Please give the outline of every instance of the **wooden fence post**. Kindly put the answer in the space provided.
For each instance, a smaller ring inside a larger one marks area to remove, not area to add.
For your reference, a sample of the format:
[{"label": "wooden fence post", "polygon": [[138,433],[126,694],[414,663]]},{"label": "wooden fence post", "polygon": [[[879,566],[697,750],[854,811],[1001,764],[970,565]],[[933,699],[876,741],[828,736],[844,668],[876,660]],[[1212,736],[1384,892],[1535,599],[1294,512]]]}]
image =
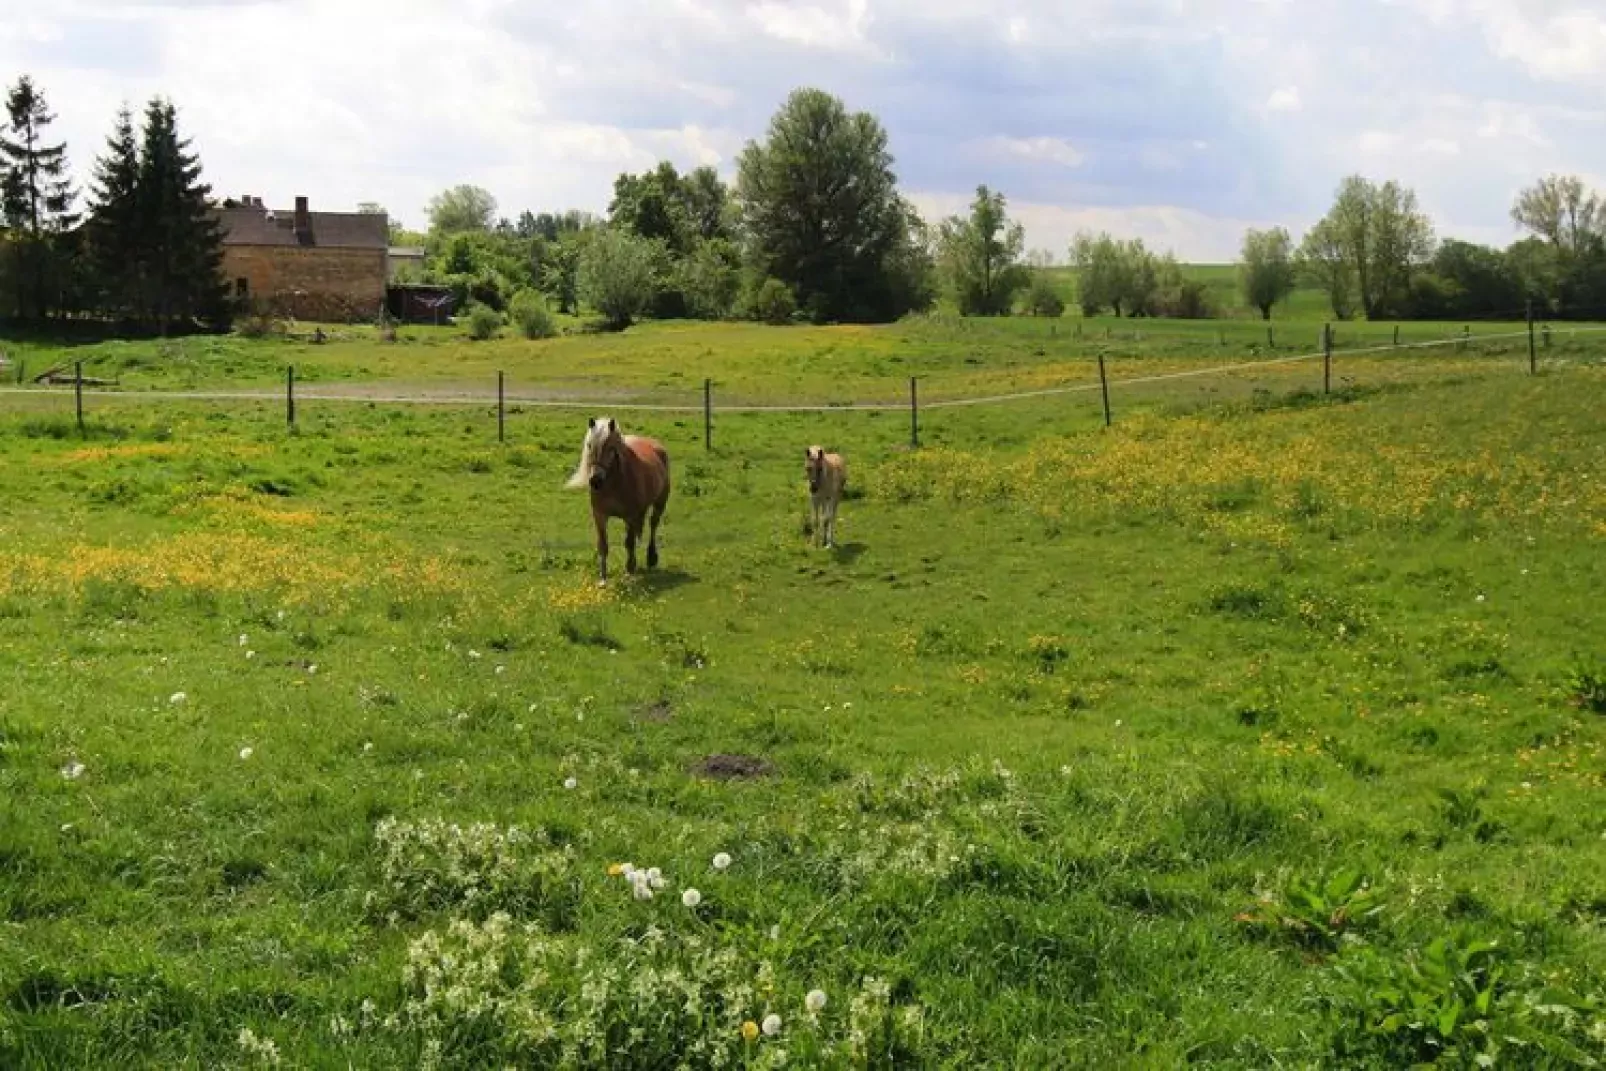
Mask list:
[{"label": "wooden fence post", "polygon": [[1112,418],[1108,384],[1103,350],[1101,348],[1097,354],[1105,427],[1110,427],[1112,423]]},{"label": "wooden fence post", "polygon": [[1525,308],[1530,370],[1531,375],[1536,374],[1536,356],[1535,337],[1532,300],[1528,299]]},{"label": "wooden fence post", "polygon": [[1332,351],[1333,338],[1331,323],[1324,324],[1323,341],[1324,363],[1324,394],[1330,394]]},{"label": "wooden fence post", "polygon": [[918,407],[917,382],[916,377],[910,377],[909,383],[910,393],[910,400],[911,434],[910,443],[911,449],[917,449],[919,444]]},{"label": "wooden fence post", "polygon": [[703,407],[704,415],[705,445],[705,451],[712,451],[712,416],[711,393],[711,379],[705,377],[704,386],[704,403]]},{"label": "wooden fence post", "polygon": [[295,431],[296,423],[294,388],[294,366],[290,364],[287,368],[286,385],[286,408],[287,426],[291,431]]},{"label": "wooden fence post", "polygon": [[1397,323],[1393,329],[1393,347],[1398,348],[1400,344],[1400,327]]},{"label": "wooden fence post", "polygon": [[498,438],[499,443],[505,443],[505,373],[499,369],[497,377],[497,416]]},{"label": "wooden fence post", "polygon": [[75,406],[77,427],[80,438],[84,438],[86,433],[83,409],[83,384],[82,361],[75,361]]}]

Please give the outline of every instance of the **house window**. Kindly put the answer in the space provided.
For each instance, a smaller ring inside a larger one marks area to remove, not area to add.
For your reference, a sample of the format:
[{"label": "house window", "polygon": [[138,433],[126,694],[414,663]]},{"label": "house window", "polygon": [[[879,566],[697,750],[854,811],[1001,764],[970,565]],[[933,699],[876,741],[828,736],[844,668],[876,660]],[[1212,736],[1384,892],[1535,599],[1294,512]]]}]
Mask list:
[{"label": "house window", "polygon": [[247,277],[238,277],[235,281],[235,290],[236,296],[242,298],[248,296],[249,292],[249,283]]}]

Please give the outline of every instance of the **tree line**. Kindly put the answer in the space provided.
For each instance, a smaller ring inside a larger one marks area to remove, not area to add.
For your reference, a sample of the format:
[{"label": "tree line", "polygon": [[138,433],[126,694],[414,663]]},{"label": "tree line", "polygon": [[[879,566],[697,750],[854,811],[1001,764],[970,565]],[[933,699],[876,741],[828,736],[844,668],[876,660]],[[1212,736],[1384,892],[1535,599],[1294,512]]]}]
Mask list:
[{"label": "tree line", "polygon": [[0,317],[23,321],[89,316],[154,330],[193,325],[226,326],[230,312],[221,275],[221,238],[198,157],[179,133],[176,106],[161,97],[148,102],[138,131],[127,107],[118,114],[102,155],[96,160],[85,206],[69,177],[66,146],[48,136],[55,118],[42,91],[25,75],[8,90],[0,126]]},{"label": "tree line", "polygon": [[[591,311],[616,328],[644,317],[859,322],[891,320],[946,299],[964,315],[1063,314],[1067,289],[1085,315],[1200,317],[1220,314],[1209,288],[1167,253],[1107,234],[1077,234],[1066,251],[1074,288],[1062,287],[1049,253],[1030,251],[1002,193],[980,185],[967,211],[928,225],[900,190],[885,129],[875,117],[815,88],[795,90],[739,157],[733,185],[706,166],[683,173],[670,163],[616,177],[606,214],[524,211],[510,221],[485,189],[465,184],[443,191],[428,206],[428,231],[414,234],[391,220],[391,242],[426,247],[422,281],[446,286],[492,330],[507,313],[531,336],[551,331],[552,312]],[[72,187],[65,146],[48,138],[53,117],[39,89],[25,76],[8,92],[0,143],[0,316],[26,320],[79,315],[152,326],[227,323],[231,305],[220,274],[221,240],[209,188],[170,101],[151,100],[138,131],[127,109],[118,115],[85,197]],[[1296,244],[1283,228],[1246,233],[1238,271],[1244,300],[1265,317],[1299,285],[1320,287],[1337,317],[1432,318],[1518,315],[1530,301],[1548,316],[1600,315],[1606,305],[1606,208],[1579,179],[1551,176],[1520,194],[1512,214],[1528,235],[1505,250],[1437,238],[1411,190],[1354,176],[1342,182],[1330,212]]]},{"label": "tree line", "polygon": [[1241,254],[1241,282],[1246,302],[1265,316],[1303,280],[1323,290],[1336,318],[1403,319],[1520,318],[1527,310],[1554,319],[1606,318],[1606,204],[1577,177],[1552,175],[1519,192],[1511,209],[1512,220],[1528,234],[1505,249],[1451,239],[1439,243],[1413,192],[1394,182],[1375,183],[1356,175],[1342,181],[1330,210],[1295,247],[1287,231],[1281,228],[1246,233]]}]

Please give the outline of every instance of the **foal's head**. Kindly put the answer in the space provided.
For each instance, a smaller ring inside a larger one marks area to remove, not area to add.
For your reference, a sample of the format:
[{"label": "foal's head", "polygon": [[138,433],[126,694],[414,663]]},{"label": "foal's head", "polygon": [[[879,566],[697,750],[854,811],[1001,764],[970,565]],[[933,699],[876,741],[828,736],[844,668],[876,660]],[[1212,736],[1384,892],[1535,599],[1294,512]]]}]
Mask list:
[{"label": "foal's head", "polygon": [[600,488],[617,465],[623,445],[623,438],[614,419],[610,417],[601,419],[593,418],[588,421],[588,429],[583,441],[581,458],[579,466],[567,485],[573,487],[589,486],[593,489]]},{"label": "foal's head", "polygon": [[806,448],[806,473],[811,492],[817,492],[820,488],[825,472],[825,452],[822,447],[815,445]]}]

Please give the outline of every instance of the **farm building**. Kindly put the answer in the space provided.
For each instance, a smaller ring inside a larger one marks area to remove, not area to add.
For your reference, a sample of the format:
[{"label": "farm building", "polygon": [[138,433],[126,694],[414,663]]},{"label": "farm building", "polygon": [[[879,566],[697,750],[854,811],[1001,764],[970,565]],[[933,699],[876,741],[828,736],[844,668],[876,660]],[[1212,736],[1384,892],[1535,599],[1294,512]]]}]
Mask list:
[{"label": "farm building", "polygon": [[342,321],[376,318],[384,306],[389,272],[388,220],[384,214],[311,212],[306,196],[297,196],[293,211],[267,209],[259,197],[247,196],[238,201],[225,201],[218,211],[223,237],[223,270],[232,294],[240,301],[260,301],[279,314],[307,320]]}]

